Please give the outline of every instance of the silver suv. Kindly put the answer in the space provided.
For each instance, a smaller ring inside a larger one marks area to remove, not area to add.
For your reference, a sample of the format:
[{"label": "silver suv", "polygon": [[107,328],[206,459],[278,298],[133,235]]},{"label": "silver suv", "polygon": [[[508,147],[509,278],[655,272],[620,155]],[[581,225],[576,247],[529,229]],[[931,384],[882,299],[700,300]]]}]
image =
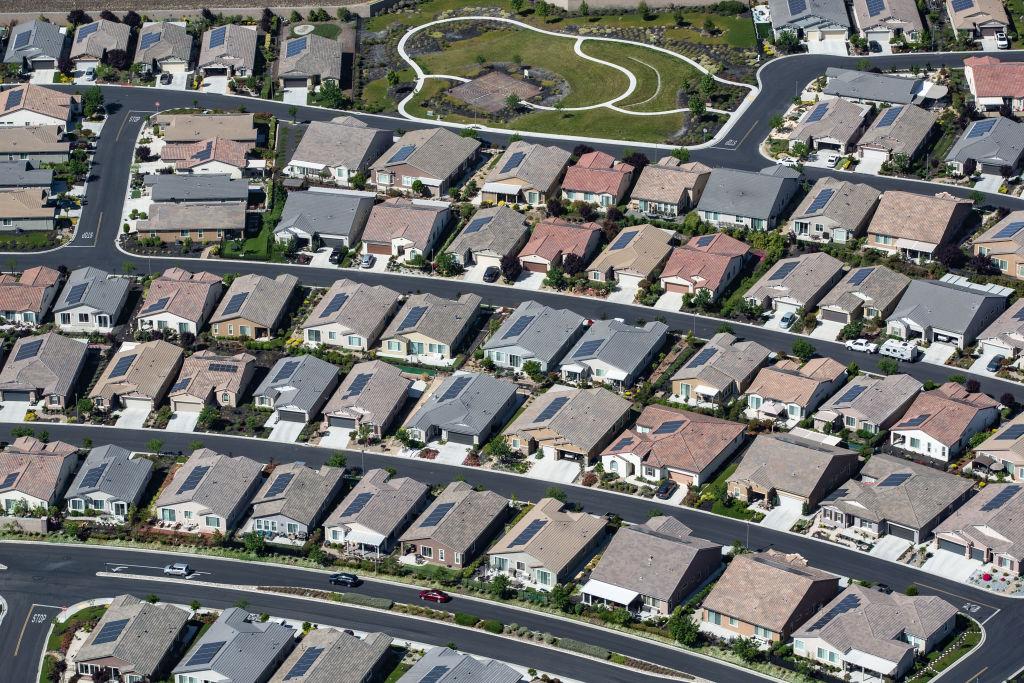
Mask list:
[{"label": "silver suv", "polygon": [[192,573],[192,568],[186,563],[173,563],[165,566],[163,569],[163,575],[186,577]]}]

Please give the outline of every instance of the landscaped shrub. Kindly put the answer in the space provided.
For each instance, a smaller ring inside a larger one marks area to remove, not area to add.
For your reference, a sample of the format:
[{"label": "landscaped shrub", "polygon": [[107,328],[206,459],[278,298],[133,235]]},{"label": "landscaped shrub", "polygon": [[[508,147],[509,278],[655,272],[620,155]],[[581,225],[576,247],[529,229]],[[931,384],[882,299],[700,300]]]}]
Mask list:
[{"label": "landscaped shrub", "polygon": [[559,638],[556,645],[561,648],[582,654],[595,657],[602,660],[607,660],[611,654],[610,651],[602,647],[567,638]]},{"label": "landscaped shrub", "polygon": [[503,624],[499,621],[491,619],[492,620],[485,620],[482,625],[483,629],[491,633],[498,634],[502,633],[503,629]]},{"label": "landscaped shrub", "polygon": [[454,619],[455,623],[462,626],[474,626],[481,620],[474,615],[468,614],[469,613],[455,612]]},{"label": "landscaped shrub", "polygon": [[340,598],[340,602],[380,609],[389,610],[395,605],[392,600],[385,598],[352,593],[343,593]]}]

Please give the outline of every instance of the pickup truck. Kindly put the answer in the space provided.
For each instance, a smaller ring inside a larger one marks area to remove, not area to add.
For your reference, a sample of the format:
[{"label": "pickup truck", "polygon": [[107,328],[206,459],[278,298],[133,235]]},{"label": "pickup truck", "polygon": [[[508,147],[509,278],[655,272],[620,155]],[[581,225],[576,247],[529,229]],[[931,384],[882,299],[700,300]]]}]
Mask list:
[{"label": "pickup truck", "polygon": [[862,338],[860,339],[850,340],[845,342],[845,347],[850,350],[863,352],[871,354],[878,352],[878,345]]}]

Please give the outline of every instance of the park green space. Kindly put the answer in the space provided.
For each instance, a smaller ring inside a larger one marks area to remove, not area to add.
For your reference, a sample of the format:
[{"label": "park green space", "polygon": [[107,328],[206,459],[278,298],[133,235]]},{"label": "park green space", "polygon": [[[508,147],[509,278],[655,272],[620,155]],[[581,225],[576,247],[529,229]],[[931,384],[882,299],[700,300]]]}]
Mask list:
[{"label": "park green space", "polygon": [[587,55],[617,64],[631,71],[637,80],[636,88],[629,97],[616,103],[622,108],[640,112],[666,111],[678,108],[677,93],[689,83],[696,83],[701,74],[696,68],[684,61],[661,52],[643,47],[608,41],[587,40],[581,46],[581,50]]},{"label": "park green space", "polygon": [[517,130],[612,139],[619,139],[640,142],[663,143],[670,139],[683,127],[685,117],[682,113],[645,116],[638,116],[620,113],[605,107],[589,110],[570,112],[548,111],[537,111],[520,116],[510,122],[506,127]]}]

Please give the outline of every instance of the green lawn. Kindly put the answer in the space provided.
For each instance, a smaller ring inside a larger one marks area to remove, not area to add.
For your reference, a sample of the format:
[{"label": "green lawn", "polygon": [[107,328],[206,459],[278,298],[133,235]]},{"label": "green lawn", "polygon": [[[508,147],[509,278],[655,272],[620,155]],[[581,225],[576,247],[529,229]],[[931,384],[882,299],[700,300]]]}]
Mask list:
[{"label": "green lawn", "polygon": [[400,662],[397,667],[393,670],[385,680],[384,683],[396,683],[413,665],[402,662]]},{"label": "green lawn", "polygon": [[[390,87],[386,77],[368,82],[364,87],[361,96],[363,104],[367,109],[380,111],[393,110],[398,103],[394,101],[387,95]],[[398,72],[400,83],[414,82],[414,73],[410,67]]]},{"label": "green lawn", "polygon": [[[741,49],[754,49],[756,45],[756,36],[754,24],[750,17],[723,16],[711,13],[689,12],[683,13],[690,26],[673,28],[666,30],[666,37],[673,39],[700,44],[722,44]],[[711,19],[717,30],[711,34],[706,34],[702,30],[705,21]]]},{"label": "green lawn", "polygon": [[221,253],[222,258],[232,258],[252,260],[280,262],[284,260],[285,245],[274,239],[273,230],[265,226],[256,236],[244,240],[240,249],[236,240],[231,240],[224,243]]},{"label": "green lawn", "polygon": [[6,250],[27,249],[42,249],[52,245],[56,235],[54,231],[30,231],[19,234],[10,233],[6,234],[0,234],[0,251]]},{"label": "green lawn", "polygon": [[632,95],[617,104],[624,108],[643,112],[666,111],[679,107],[676,94],[689,83],[699,80],[701,72],[684,61],[660,52],[640,47],[604,41],[585,41],[580,48],[585,54],[621,65],[631,71],[637,79],[637,86]]},{"label": "green lawn", "polygon": [[603,108],[578,112],[538,111],[518,117],[509,124],[509,128],[520,130],[575,135],[581,134],[592,137],[662,143],[667,141],[681,129],[684,119],[683,113],[652,116],[632,116]]},{"label": "green lawn", "polygon": [[[319,23],[314,25],[314,29],[312,33],[332,40],[337,38],[341,31],[341,27],[337,24],[331,23]],[[293,26],[291,30],[291,37],[296,37],[297,35],[294,31],[295,26]],[[309,22],[305,22],[295,25],[298,26],[304,25]]]}]

